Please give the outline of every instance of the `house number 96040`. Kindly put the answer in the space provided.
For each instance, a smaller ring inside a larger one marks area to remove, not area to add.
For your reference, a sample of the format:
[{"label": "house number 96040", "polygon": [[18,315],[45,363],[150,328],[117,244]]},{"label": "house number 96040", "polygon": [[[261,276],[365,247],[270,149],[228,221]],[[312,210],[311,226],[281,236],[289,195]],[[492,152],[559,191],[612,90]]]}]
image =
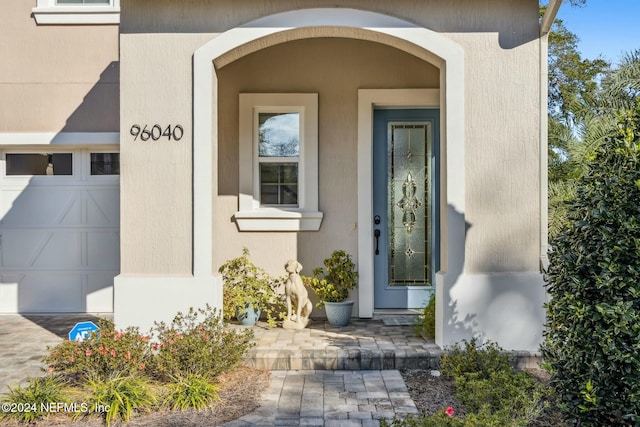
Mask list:
[{"label": "house number 96040", "polygon": [[157,124],[151,125],[153,126],[147,125],[142,126],[137,124],[133,124],[130,129],[130,134],[134,137],[134,141],[139,139],[142,141],[157,141],[162,138],[166,138],[170,141],[172,140],[179,141],[183,138],[184,130],[180,124],[173,126],[169,125],[164,128]]}]

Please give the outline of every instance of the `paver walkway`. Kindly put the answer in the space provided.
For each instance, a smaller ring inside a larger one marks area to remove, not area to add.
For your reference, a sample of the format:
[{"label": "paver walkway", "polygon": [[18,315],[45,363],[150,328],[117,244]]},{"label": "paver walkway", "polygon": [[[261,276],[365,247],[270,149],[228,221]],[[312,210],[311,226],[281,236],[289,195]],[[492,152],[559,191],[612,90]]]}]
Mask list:
[{"label": "paver walkway", "polygon": [[[270,386],[264,395],[261,407],[255,411],[225,425],[230,426],[378,426],[381,418],[391,418],[417,412],[414,402],[410,398],[403,380],[397,368],[408,361],[430,365],[439,349],[434,345],[414,336],[411,326],[394,325],[388,326],[379,321],[354,321],[350,327],[334,329],[324,322],[316,321],[310,330],[296,331],[255,327],[257,345],[246,362],[259,367],[273,369]],[[27,378],[42,375],[42,362],[47,346],[59,344],[76,322],[97,319],[89,315],[0,315],[0,394],[8,392],[6,386],[25,382]]]},{"label": "paver walkway", "polygon": [[323,426],[328,427],[379,426],[381,418],[390,419],[396,416],[402,417],[418,412],[414,403],[398,370],[346,371],[324,371],[303,370],[299,371],[272,371],[271,384],[264,396],[262,406],[255,411],[236,420],[224,424],[225,427],[258,426]]}]

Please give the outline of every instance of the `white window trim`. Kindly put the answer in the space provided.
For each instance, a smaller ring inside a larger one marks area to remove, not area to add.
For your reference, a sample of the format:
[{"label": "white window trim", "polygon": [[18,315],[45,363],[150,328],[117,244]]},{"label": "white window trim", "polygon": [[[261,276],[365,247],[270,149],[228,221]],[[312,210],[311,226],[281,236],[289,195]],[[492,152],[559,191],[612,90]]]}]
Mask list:
[{"label": "white window trim", "polygon": [[82,4],[78,5],[62,5],[56,4],[56,0],[37,0],[36,7],[31,10],[38,25],[59,24],[119,24],[120,20],[120,0],[111,0],[109,5]]},{"label": "white window trim", "polygon": [[[239,210],[235,215],[237,226],[242,231],[319,231],[323,215],[318,209],[318,95],[314,93],[277,93],[244,93],[239,96]],[[298,195],[298,207],[260,207],[259,164],[257,142],[257,113],[265,111],[283,112],[284,111],[299,112],[301,117]]]}]

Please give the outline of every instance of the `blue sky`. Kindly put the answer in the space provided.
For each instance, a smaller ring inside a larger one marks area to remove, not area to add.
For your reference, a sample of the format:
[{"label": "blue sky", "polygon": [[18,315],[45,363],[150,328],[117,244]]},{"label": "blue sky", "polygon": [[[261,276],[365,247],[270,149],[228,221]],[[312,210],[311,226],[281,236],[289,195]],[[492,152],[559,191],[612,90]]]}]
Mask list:
[{"label": "blue sky", "polygon": [[558,14],[558,18],[562,19],[566,27],[580,38],[579,49],[584,58],[594,59],[600,56],[606,60],[616,63],[624,53],[640,48],[640,0],[587,0],[585,5],[581,7],[571,6],[568,0],[565,0]]}]

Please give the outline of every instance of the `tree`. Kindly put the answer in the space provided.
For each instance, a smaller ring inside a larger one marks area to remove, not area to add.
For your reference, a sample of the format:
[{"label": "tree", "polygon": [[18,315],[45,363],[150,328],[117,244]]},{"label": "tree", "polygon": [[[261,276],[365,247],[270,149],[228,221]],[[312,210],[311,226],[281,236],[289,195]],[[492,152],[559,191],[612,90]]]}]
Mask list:
[{"label": "tree", "polygon": [[558,394],[567,417],[578,422],[580,426],[627,425],[639,425],[640,421],[640,107],[636,106],[635,110],[620,117],[617,136],[598,147],[589,162],[586,173],[577,180],[575,198],[567,207],[568,225],[554,242],[547,274],[547,289],[551,297],[547,307],[547,321],[542,355],[552,375],[551,384]]}]

